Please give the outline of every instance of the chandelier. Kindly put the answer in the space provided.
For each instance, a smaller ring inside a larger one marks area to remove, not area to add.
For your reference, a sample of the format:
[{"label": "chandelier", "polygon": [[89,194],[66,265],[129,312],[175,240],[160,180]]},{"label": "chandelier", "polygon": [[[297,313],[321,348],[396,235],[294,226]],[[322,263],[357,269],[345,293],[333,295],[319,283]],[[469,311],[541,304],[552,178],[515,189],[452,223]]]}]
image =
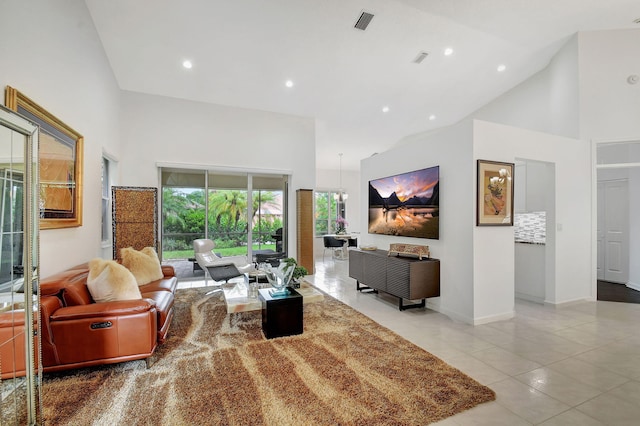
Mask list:
[{"label": "chandelier", "polygon": [[339,182],[340,188],[338,192],[334,194],[334,198],[339,202],[342,203],[346,201],[348,197],[348,195],[344,190],[342,186],[342,153],[339,153]]}]

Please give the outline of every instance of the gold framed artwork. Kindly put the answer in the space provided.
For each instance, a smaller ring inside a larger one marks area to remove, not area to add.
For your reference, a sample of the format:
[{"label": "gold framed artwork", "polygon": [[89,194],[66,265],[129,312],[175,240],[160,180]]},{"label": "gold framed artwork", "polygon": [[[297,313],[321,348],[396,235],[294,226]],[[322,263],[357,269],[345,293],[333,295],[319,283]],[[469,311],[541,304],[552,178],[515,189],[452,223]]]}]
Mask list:
[{"label": "gold framed artwork", "polygon": [[513,201],[514,185],[513,177],[514,175],[514,164],[501,162],[482,160],[477,160],[477,226],[513,226],[513,217],[514,205]]},{"label": "gold framed artwork", "polygon": [[69,126],[14,88],[7,86],[5,93],[5,105],[39,126],[40,130],[39,172],[40,178],[40,229],[48,229],[74,227],[82,226],[83,162],[83,137]]}]

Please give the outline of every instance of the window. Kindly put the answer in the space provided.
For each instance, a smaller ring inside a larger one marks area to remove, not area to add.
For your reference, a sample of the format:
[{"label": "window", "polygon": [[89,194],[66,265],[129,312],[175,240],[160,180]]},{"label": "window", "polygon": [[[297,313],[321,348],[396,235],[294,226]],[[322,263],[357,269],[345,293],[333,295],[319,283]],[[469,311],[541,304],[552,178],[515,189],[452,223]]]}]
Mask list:
[{"label": "window", "polygon": [[163,259],[181,259],[193,257],[193,239],[206,238],[213,240],[215,244],[215,252],[223,256],[246,255],[265,250],[287,252],[286,239],[283,235],[283,228],[286,236],[286,198],[288,177],[284,175],[243,172],[210,171],[204,170],[163,168],[161,174],[162,198],[162,249]]},{"label": "window", "polygon": [[338,191],[315,191],[315,236],[321,236],[331,234],[336,232],[336,220],[339,216],[346,217],[346,207],[344,202],[341,203],[337,201],[337,197]]},{"label": "window", "polygon": [[[252,231],[253,247],[258,250],[272,250],[276,252],[283,252],[283,243],[282,239],[283,225],[283,191],[273,189],[267,190],[261,189],[253,191],[252,201],[253,207]],[[258,179],[254,179],[254,185],[258,183]]]},{"label": "window", "polygon": [[111,227],[110,214],[111,198],[110,189],[111,185],[110,174],[111,161],[107,158],[103,156],[102,161],[101,175],[102,195],[102,204],[101,208],[102,216],[102,223],[101,240],[103,245],[110,242],[111,238],[111,233],[110,231]]}]

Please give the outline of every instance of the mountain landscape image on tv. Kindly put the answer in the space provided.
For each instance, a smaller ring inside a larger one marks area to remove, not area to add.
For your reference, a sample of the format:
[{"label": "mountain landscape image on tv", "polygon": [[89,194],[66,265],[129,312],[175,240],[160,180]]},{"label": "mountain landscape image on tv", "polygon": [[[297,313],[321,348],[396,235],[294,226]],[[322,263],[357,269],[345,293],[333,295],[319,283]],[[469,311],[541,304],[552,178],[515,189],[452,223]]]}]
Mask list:
[{"label": "mountain landscape image on tv", "polygon": [[369,217],[368,232],[372,234],[379,234],[434,239],[439,239],[439,166],[432,167],[369,181]]}]

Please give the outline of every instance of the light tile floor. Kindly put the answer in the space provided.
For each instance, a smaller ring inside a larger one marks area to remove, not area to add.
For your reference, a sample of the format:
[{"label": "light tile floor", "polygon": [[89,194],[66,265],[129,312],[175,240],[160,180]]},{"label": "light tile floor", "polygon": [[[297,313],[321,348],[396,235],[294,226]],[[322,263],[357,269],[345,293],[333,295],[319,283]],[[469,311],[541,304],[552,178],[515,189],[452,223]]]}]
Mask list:
[{"label": "light tile floor", "polygon": [[[316,264],[316,274],[307,278],[319,288],[459,369],[496,392],[498,399],[441,421],[437,425],[581,425],[640,425],[640,334],[636,331],[640,320],[640,305],[611,302],[585,302],[557,308],[516,300],[516,318],[478,326],[473,326],[452,320],[448,317],[428,309],[398,311],[396,298],[381,294],[376,295],[357,292],[354,280],[348,277],[348,261],[320,260]],[[202,282],[181,280],[180,286],[201,286]]]}]

